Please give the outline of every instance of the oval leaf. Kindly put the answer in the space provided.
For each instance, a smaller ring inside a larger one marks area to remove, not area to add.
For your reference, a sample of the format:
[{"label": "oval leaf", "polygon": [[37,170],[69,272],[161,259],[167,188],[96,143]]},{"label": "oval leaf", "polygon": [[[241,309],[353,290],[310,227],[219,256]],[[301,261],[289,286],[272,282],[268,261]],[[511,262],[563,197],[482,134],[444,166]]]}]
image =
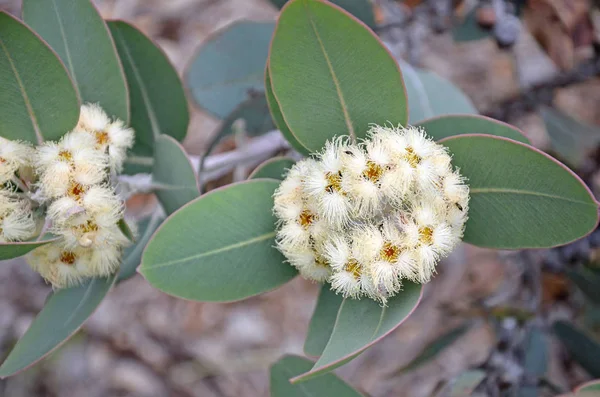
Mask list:
[{"label": "oval leaf", "polygon": [[447,397],[470,397],[479,384],[485,379],[486,375],[485,371],[481,370],[469,370],[471,371],[466,371],[459,375],[452,383],[448,390]]},{"label": "oval leaf", "polygon": [[449,114],[476,114],[477,111],[472,102],[461,90],[449,81],[437,75],[436,73],[414,67],[406,63],[401,61],[400,64],[404,77],[408,97],[410,112],[410,116],[409,123],[414,124],[427,118]]},{"label": "oval leaf", "polygon": [[157,212],[151,216],[140,222],[139,229],[139,235],[134,244],[126,248],[123,255],[124,260],[122,262],[118,276],[117,282],[121,282],[127,280],[135,274],[137,268],[141,262],[143,251],[151,237],[155,231],[164,219],[164,214]]},{"label": "oval leaf", "polygon": [[600,345],[583,332],[579,330],[569,323],[563,321],[559,321],[553,324],[553,330],[555,334],[562,343],[573,359],[575,361],[593,377],[600,377],[600,362],[597,357],[600,357]]},{"label": "oval leaf", "polygon": [[332,291],[329,284],[324,284],[321,288],[317,303],[310,322],[307,336],[304,345],[304,351],[306,355],[317,357],[321,355],[330,339],[340,307],[343,301],[343,297]]},{"label": "oval leaf", "polygon": [[504,138],[481,135],[463,135],[442,140],[453,155],[453,163],[468,180],[470,191],[469,215],[463,240],[468,243],[484,247],[503,249],[545,248],[565,244],[582,237],[595,229],[598,218],[597,204],[589,190],[577,176],[553,158],[527,145]]},{"label": "oval leaf", "polygon": [[274,248],[275,228],[275,219],[272,214],[273,200],[272,196],[278,185],[278,181],[266,180],[254,180],[231,185],[212,191],[191,202],[169,217],[157,231],[144,252],[140,271],[153,286],[166,293],[182,298],[201,301],[231,301],[241,299],[273,289],[287,282],[297,274],[293,267],[283,263],[284,257]]},{"label": "oval leaf", "polygon": [[[110,116],[114,116],[128,123],[129,118],[128,99],[125,77],[110,34],[104,21],[90,0],[23,0],[23,20],[30,26],[55,50],[66,66],[83,102],[99,103]],[[55,93],[54,98],[59,99],[59,95]]]},{"label": "oval leaf", "polygon": [[587,268],[583,267],[576,270],[566,269],[566,273],[570,280],[573,281],[582,292],[586,298],[596,305],[600,305],[600,274]]},{"label": "oval leaf", "polygon": [[46,302],[44,307],[32,323],[24,335],[18,342],[0,368],[0,378],[10,376],[32,365],[56,349],[76,332],[91,315],[102,301],[113,284],[116,276],[108,278],[93,278],[81,286],[60,290],[52,293]]},{"label": "oval leaf", "polygon": [[263,72],[267,61],[269,44],[275,25],[271,22],[261,22],[241,21],[233,24],[216,33],[201,46],[190,66],[187,75],[187,83],[196,102],[204,109],[221,118],[227,117],[239,104],[252,97],[252,93],[258,91],[264,91]]},{"label": "oval leaf", "polygon": [[525,357],[524,368],[527,373],[538,378],[544,376],[548,369],[548,364],[550,360],[546,336],[539,327],[534,327],[528,332],[527,342],[525,346]]},{"label": "oval leaf", "polygon": [[310,151],[297,140],[290,130],[285,121],[273,92],[268,64],[265,70],[265,93],[272,120],[285,138],[296,151],[306,156],[310,155]]},{"label": "oval leaf", "polygon": [[189,120],[188,104],[182,84],[176,71],[162,50],[140,31],[128,23],[120,21],[110,21],[108,25],[113,37],[127,77],[127,83],[129,91],[131,118],[130,125],[136,132],[136,141],[131,153],[135,158],[152,157],[155,141],[162,134],[168,135],[181,142],[186,136]]},{"label": "oval leaf", "polygon": [[38,241],[19,242],[13,243],[0,243],[0,261],[10,259],[16,258],[22,256],[39,247],[57,240],[58,238],[50,236],[42,238]]},{"label": "oval leaf", "polygon": [[517,128],[511,125],[488,117],[476,115],[449,115],[447,116],[441,116],[424,120],[415,125],[422,127],[434,140],[439,140],[453,136],[468,134],[482,134],[491,135],[509,138],[524,143],[530,143],[523,133]]},{"label": "oval leaf", "polygon": [[173,138],[167,135],[162,135],[157,138],[155,150],[153,172],[153,183],[157,185],[155,193],[163,206],[167,214],[171,214],[184,205],[199,196],[199,190],[196,176],[191,163],[183,147]]},{"label": "oval leaf", "polygon": [[272,42],[269,63],[269,69],[273,92],[286,123],[297,140],[313,152],[321,149],[327,140],[340,135],[349,135],[355,139],[364,137],[371,123],[383,124],[387,122],[405,125],[408,118],[407,100],[401,73],[397,63],[375,35],[362,23],[342,9],[325,1],[315,0],[292,0],[282,9]]},{"label": "oval leaf", "polygon": [[[376,27],[375,15],[374,11],[373,6],[368,0],[330,0],[332,3],[337,5],[344,9],[354,16],[359,19],[372,29]],[[287,0],[271,0],[272,3],[281,9],[287,2]]]},{"label": "oval leaf", "polygon": [[328,372],[352,360],[366,349],[386,336],[398,327],[416,308],[422,296],[422,286],[407,281],[404,286],[404,290],[389,300],[386,307],[382,307],[372,299],[345,299],[340,307],[331,336],[319,359],[310,371],[291,379],[292,383],[304,381]]},{"label": "oval leaf", "polygon": [[[583,397],[588,396],[586,397],[598,396],[600,393],[600,380],[594,380],[596,381],[591,381],[580,386],[576,388],[575,392],[578,397]],[[598,393],[596,394],[589,394],[591,393]]]},{"label": "oval leaf", "polygon": [[44,140],[57,140],[77,124],[79,115],[79,102],[76,91],[66,69],[54,52],[35,34],[23,24],[8,14],[0,12],[0,102],[0,136],[13,140],[22,140],[40,144]]},{"label": "oval leaf", "polygon": [[249,179],[270,178],[270,179],[283,180],[286,173],[294,164],[295,162],[292,158],[284,157],[274,157],[274,158],[267,160],[261,164],[253,171],[249,177]]},{"label": "oval leaf", "polygon": [[345,397],[357,397],[364,396],[334,374],[328,374],[322,377],[300,385],[294,385],[289,382],[289,378],[310,370],[314,363],[304,358],[290,355],[282,358],[271,367],[270,376],[270,397],[330,397],[334,396]]}]

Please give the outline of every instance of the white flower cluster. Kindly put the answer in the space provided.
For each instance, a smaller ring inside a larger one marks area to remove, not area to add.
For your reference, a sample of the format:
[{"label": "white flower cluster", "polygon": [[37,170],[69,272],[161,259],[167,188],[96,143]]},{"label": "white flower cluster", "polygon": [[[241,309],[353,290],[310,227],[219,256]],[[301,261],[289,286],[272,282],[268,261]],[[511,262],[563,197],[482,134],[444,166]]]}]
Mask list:
[{"label": "white flower cluster", "polygon": [[[48,231],[59,239],[36,249],[27,256],[29,264],[57,289],[80,283],[83,278],[113,274],[120,264],[123,249],[129,242],[118,225],[123,217],[124,204],[117,194],[112,181],[117,172],[121,171],[128,149],[132,147],[134,140],[133,130],[124,126],[121,120],[111,120],[98,105],[87,104],[81,107],[80,119],[76,128],[63,136],[59,142],[45,142],[35,149],[22,144],[17,144],[28,150],[26,158],[23,151],[18,157],[28,159],[34,170],[37,180],[28,191],[30,201],[46,211],[46,222],[49,227]],[[13,208],[5,219],[12,217],[23,218],[25,212]],[[15,169],[20,165],[6,157],[5,163]],[[9,241],[21,241],[31,237],[36,233],[24,236]],[[4,200],[0,195],[0,206]]]},{"label": "white flower cluster", "polygon": [[403,278],[424,284],[430,280],[440,258],[447,255],[461,239],[467,218],[469,191],[463,177],[451,166],[451,158],[444,147],[430,140],[423,130],[414,127],[398,128],[375,126],[370,130],[368,139],[358,145],[350,143],[345,137],[329,142],[316,159],[305,159],[294,165],[274,195],[274,211],[278,219],[277,247],[305,278],[321,282],[330,282],[332,289],[346,297],[358,298],[366,296],[386,304],[386,300],[401,290]]},{"label": "white flower cluster", "polygon": [[31,145],[26,143],[10,141],[0,136],[0,243],[7,242],[23,241],[34,237],[37,231],[39,223],[35,218],[31,201],[18,190],[28,182],[33,173],[32,168],[32,162],[34,150]]}]

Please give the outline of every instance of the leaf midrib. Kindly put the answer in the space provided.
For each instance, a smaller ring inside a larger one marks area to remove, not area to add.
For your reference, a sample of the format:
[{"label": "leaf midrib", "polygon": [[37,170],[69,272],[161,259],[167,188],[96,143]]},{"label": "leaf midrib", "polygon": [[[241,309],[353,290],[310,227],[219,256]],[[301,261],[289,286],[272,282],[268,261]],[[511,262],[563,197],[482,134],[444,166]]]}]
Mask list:
[{"label": "leaf midrib", "polygon": [[64,25],[60,16],[56,2],[56,0],[52,0],[52,7],[55,12],[58,24],[59,29],[64,46],[65,50],[65,55],[66,57],[71,79],[73,80],[74,86],[78,93],[80,97],[82,92],[80,92],[76,74],[72,60],[70,51],[66,35],[64,29]]},{"label": "leaf midrib", "polygon": [[275,237],[276,232],[274,231],[250,239],[205,252],[195,255],[170,261],[157,264],[153,266],[142,266],[142,271],[147,270],[165,267],[184,263],[206,257],[237,249],[243,247],[256,243],[270,239]]},{"label": "leaf midrib", "polygon": [[593,202],[588,202],[550,194],[532,191],[506,188],[470,188],[470,195],[478,194],[503,193],[509,194],[528,195],[550,198],[570,202],[597,207],[597,204]]}]

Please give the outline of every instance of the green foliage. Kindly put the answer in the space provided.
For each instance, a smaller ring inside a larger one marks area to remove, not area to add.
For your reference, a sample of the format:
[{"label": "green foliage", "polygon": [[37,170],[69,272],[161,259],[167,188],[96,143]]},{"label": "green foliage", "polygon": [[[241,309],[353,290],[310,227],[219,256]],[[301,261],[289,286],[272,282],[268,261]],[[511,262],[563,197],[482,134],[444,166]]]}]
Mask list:
[{"label": "green foliage", "polygon": [[24,255],[38,247],[52,242],[58,240],[54,236],[48,235],[37,241],[24,242],[8,243],[0,243],[0,261],[20,257]]},{"label": "green foliage", "polygon": [[76,91],[64,66],[54,52],[36,35],[26,26],[6,13],[0,12],[0,104],[0,136],[12,140],[20,140],[39,143],[45,140],[56,140],[75,126],[79,116],[79,102]]},{"label": "green foliage", "polygon": [[[340,7],[341,7],[360,20],[373,30],[376,26],[376,24],[373,6],[369,0],[330,0],[330,2]],[[287,0],[271,0],[272,3],[281,9],[287,2]]]},{"label": "green foliage", "polygon": [[595,228],[598,220],[598,206],[591,193],[575,174],[554,159],[531,147],[508,139],[482,135],[463,135],[442,140],[453,155],[453,165],[461,169],[461,174],[468,178],[470,189],[469,219],[466,225],[464,241],[478,246],[502,249],[542,248],[564,244],[585,236]]},{"label": "green foliage", "polygon": [[585,267],[582,267],[576,270],[566,269],[567,275],[582,292],[589,301],[596,305],[600,305],[600,274]]},{"label": "green foliage", "polygon": [[44,307],[27,330],[25,334],[18,342],[0,368],[0,378],[12,375],[34,364],[57,348],[76,332],[96,309],[110,289],[115,280],[116,275],[109,278],[95,278],[78,287],[74,287],[53,292],[46,302]]},{"label": "green foliage", "polygon": [[408,97],[408,104],[410,111],[409,123],[415,124],[427,118],[456,113],[461,114],[476,114],[477,111],[470,99],[457,87],[449,81],[432,72],[412,66],[407,63],[400,61],[400,65],[406,86],[406,90]]},{"label": "green foliage", "polygon": [[199,189],[196,176],[192,165],[184,149],[173,137],[166,135],[161,135],[156,139],[155,146],[153,173],[153,183],[157,186],[155,192],[156,195],[168,215],[170,215],[185,204],[199,196]]},{"label": "green foliage", "polygon": [[444,396],[451,397],[467,397],[471,396],[474,391],[485,378],[487,374],[482,370],[470,370],[462,373],[455,379],[453,381],[451,385],[449,386],[448,391]]},{"label": "green foliage", "polygon": [[187,83],[196,102],[204,109],[221,118],[225,118],[243,102],[251,98],[255,92],[260,92],[264,91],[263,73],[268,55],[269,44],[274,28],[274,22],[261,22],[241,21],[233,24],[215,34],[202,45],[190,66],[187,75]]},{"label": "green foliage", "polygon": [[316,357],[320,356],[328,343],[335,325],[337,314],[343,301],[343,297],[332,291],[329,284],[322,285],[314,311],[310,321],[308,332],[304,345],[304,351],[307,355]]},{"label": "green foliage", "polygon": [[297,140],[296,138],[290,130],[284,118],[278,103],[274,95],[270,77],[268,64],[265,70],[265,83],[266,91],[265,93],[272,119],[275,124],[282,134],[295,150],[302,154],[307,156],[310,155],[310,150]]},{"label": "green foliage", "polygon": [[148,244],[143,256],[140,271],[153,286],[174,296],[201,301],[229,301],[241,299],[273,289],[287,282],[296,275],[295,269],[284,262],[282,255],[274,248],[275,220],[272,214],[273,193],[278,185],[278,181],[259,179],[232,185],[207,193],[176,212],[161,226]]},{"label": "green foliage", "polygon": [[576,396],[585,397],[589,397],[596,396],[599,394],[591,394],[594,393],[599,393],[600,391],[600,380],[594,380],[596,381],[591,381],[580,386],[576,389]]},{"label": "green foliage", "polygon": [[529,141],[520,130],[513,126],[484,116],[474,115],[447,115],[423,120],[416,124],[416,125],[424,128],[428,135],[432,137],[435,141],[454,136],[468,134],[482,134],[491,135],[509,138],[524,143],[530,143]]},{"label": "green foliage", "polygon": [[524,368],[528,374],[540,377],[544,376],[548,369],[549,358],[548,344],[545,333],[538,327],[534,327],[529,330],[525,347],[525,357]]},{"label": "green foliage", "polygon": [[436,357],[447,348],[451,346],[467,332],[470,328],[470,324],[466,323],[454,328],[437,338],[429,344],[412,360],[398,371],[401,372],[413,370],[427,363]]},{"label": "green foliage", "polygon": [[125,71],[129,93],[129,98],[131,117],[130,126],[135,130],[136,136],[135,144],[126,163],[129,173],[138,172],[149,172],[149,167],[143,168],[134,168],[130,165],[144,159],[151,160],[156,140],[162,135],[168,135],[181,142],[186,135],[189,121],[189,115],[187,101],[182,84],[176,71],[160,48],[155,45],[151,40],[133,26],[121,21],[111,21],[109,26]]},{"label": "green foliage", "polygon": [[395,329],[409,316],[419,303],[423,286],[406,281],[401,292],[388,300],[387,305],[383,307],[372,299],[345,299],[340,306],[330,338],[320,357],[311,370],[292,379],[292,383],[304,381],[331,371],[336,368],[349,362],[373,344],[377,342]]},{"label": "green foliage", "polygon": [[139,233],[138,237],[135,241],[135,243],[125,249],[123,257],[125,258],[121,265],[117,280],[117,282],[125,281],[134,275],[138,266],[141,262],[142,254],[144,249],[154,232],[164,219],[163,215],[159,213],[155,213],[155,214],[141,221],[139,227]]},{"label": "green foliage", "polygon": [[597,357],[600,357],[600,344],[596,341],[592,339],[582,331],[567,322],[559,321],[553,324],[553,330],[555,334],[562,343],[573,359],[592,376],[597,378],[600,377],[600,362]]},{"label": "green foliage", "polygon": [[56,52],[66,66],[83,103],[99,103],[110,116],[115,116],[126,122],[129,121],[128,99],[125,78],[115,47],[105,22],[89,0],[23,0],[23,20],[39,34]]},{"label": "green foliage", "polygon": [[576,168],[581,166],[586,158],[590,151],[594,150],[600,142],[600,128],[593,127],[589,125],[586,125],[559,111],[545,107],[541,107],[540,113],[544,121],[554,151],[571,166]]},{"label": "green foliage", "polygon": [[274,95],[287,125],[297,140],[311,151],[318,151],[327,140],[335,136],[348,135],[356,139],[364,137],[371,123],[383,124],[387,122],[404,125],[408,121],[407,102],[402,79],[397,63],[374,34],[358,21],[336,7],[318,0],[293,0],[282,10],[271,45],[269,64],[270,79]]},{"label": "green foliage", "polygon": [[293,166],[295,162],[293,159],[286,157],[274,157],[264,162],[257,167],[252,173],[249,177],[249,179],[270,178],[272,179],[283,180],[286,172]]},{"label": "green foliage", "polygon": [[309,370],[314,363],[302,357],[288,355],[283,357],[271,367],[270,376],[270,397],[330,397],[334,396],[345,397],[359,397],[364,395],[354,389],[334,374],[328,374],[320,378],[298,385],[294,385],[289,382],[289,378],[296,376]]}]

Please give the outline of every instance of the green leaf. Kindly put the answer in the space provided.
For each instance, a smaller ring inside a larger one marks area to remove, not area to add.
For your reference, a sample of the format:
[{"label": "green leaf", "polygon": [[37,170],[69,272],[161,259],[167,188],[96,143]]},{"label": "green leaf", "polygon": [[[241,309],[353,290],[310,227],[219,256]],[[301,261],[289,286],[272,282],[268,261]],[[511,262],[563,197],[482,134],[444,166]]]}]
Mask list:
[{"label": "green leaf", "polygon": [[452,31],[452,35],[455,42],[464,42],[480,40],[491,36],[491,29],[486,29],[480,26],[476,19],[477,7],[474,8],[474,9],[467,13],[463,20],[453,26]]},{"label": "green leaf", "polygon": [[155,140],[162,134],[168,135],[181,142],[186,136],[189,120],[188,104],[182,84],[177,72],[161,49],[140,31],[128,23],[120,21],[110,21],[108,25],[115,41],[118,52],[124,67],[129,92],[131,116],[130,125],[136,132],[136,141],[130,155],[140,158],[152,158]]},{"label": "green leaf", "polygon": [[0,243],[0,261],[16,258],[22,256],[39,247],[52,242],[56,241],[58,238],[52,236],[48,236],[41,239],[37,241],[17,242],[13,243]]},{"label": "green leaf", "polygon": [[600,129],[587,125],[583,124],[563,113],[546,107],[541,107],[540,113],[544,121],[550,140],[552,147],[557,154],[575,168],[581,166],[586,158],[597,146],[600,141]]},{"label": "green leaf", "polygon": [[567,322],[559,321],[553,324],[553,331],[569,353],[573,360],[575,361],[593,377],[600,377],[600,362],[597,357],[600,357],[600,344],[591,338],[583,332]]},{"label": "green leaf", "polygon": [[120,230],[123,234],[129,241],[133,242],[135,241],[135,237],[133,232],[123,217],[118,222],[118,226]]},{"label": "green leaf", "polygon": [[[129,121],[128,101],[125,77],[110,34],[104,21],[90,0],[23,0],[23,20],[39,34],[56,52],[66,66],[83,103],[99,103],[109,115],[117,117],[125,122]],[[55,93],[54,100],[60,98],[59,94]],[[36,63],[41,62],[36,58]]]},{"label": "green leaf", "polygon": [[274,95],[287,125],[297,140],[313,152],[321,149],[327,140],[339,135],[348,135],[355,139],[365,137],[370,124],[406,124],[408,118],[407,101],[403,80],[397,63],[373,32],[341,8],[321,0],[292,0],[282,9],[272,42],[269,63],[269,73]]},{"label": "green leaf", "polygon": [[158,186],[155,193],[168,215],[170,215],[185,204],[199,196],[199,189],[196,176],[192,165],[183,147],[173,138],[167,135],[161,135],[156,140],[156,144],[153,171],[153,183]]},{"label": "green leaf", "polygon": [[470,324],[466,323],[452,329],[439,337],[426,346],[418,355],[405,366],[397,371],[401,372],[413,370],[427,363],[453,344],[469,330]]},{"label": "green leaf", "polygon": [[332,291],[329,284],[323,284],[310,322],[307,336],[304,345],[304,350],[305,354],[316,357],[320,356],[328,343],[334,328],[338,312],[343,301],[343,297]]},{"label": "green leaf", "polygon": [[169,217],[157,231],[147,246],[143,256],[140,271],[155,288],[174,296],[197,301],[231,301],[246,298],[278,287],[295,277],[297,273],[293,267],[283,263],[284,257],[274,248],[275,228],[275,219],[272,214],[273,200],[272,195],[280,182],[271,180],[253,180],[230,185],[210,192],[191,202]]},{"label": "green leaf", "polygon": [[[369,28],[374,29],[376,26],[375,16],[373,6],[368,0],[329,0],[333,3],[344,9],[367,25]],[[271,0],[272,3],[281,9],[287,2],[287,0]]]},{"label": "green leaf", "polygon": [[331,397],[335,396],[344,397],[357,397],[364,396],[334,374],[328,374],[318,379],[298,385],[294,385],[289,382],[289,378],[310,370],[314,363],[302,357],[288,355],[283,357],[271,367],[270,376],[270,397]]},{"label": "green leaf", "polygon": [[53,351],[79,330],[82,325],[91,315],[101,302],[113,284],[116,276],[108,278],[94,278],[80,286],[56,291],[51,294],[42,310],[34,320],[24,335],[18,342],[0,368],[0,378],[10,376],[29,367]]},{"label": "green leaf", "polygon": [[435,141],[454,136],[468,134],[482,134],[491,135],[509,138],[524,143],[530,143],[523,133],[517,128],[511,125],[488,117],[477,115],[449,115],[445,116],[440,116],[423,120],[415,125],[422,127]]},{"label": "green leaf", "polygon": [[588,394],[591,393],[600,393],[600,380],[595,380],[586,383],[576,388],[575,392],[578,397],[582,397],[586,396],[587,397],[598,396],[598,394]]},{"label": "green leaf", "polygon": [[66,69],[54,52],[35,34],[27,27],[19,21],[6,13],[0,12],[0,87],[0,136],[12,140],[21,140],[37,143],[47,140],[57,140],[77,124],[79,115],[79,102],[76,91]]},{"label": "green leaf", "polygon": [[585,297],[595,304],[600,305],[600,274],[584,267],[576,270],[566,269],[566,274],[577,286],[581,290]]},{"label": "green leaf", "polygon": [[310,155],[310,151],[297,140],[290,130],[285,121],[278,103],[274,95],[270,78],[269,66],[267,65],[265,71],[265,85],[266,89],[265,93],[268,105],[273,121],[282,134],[295,150],[306,156]]},{"label": "green leaf", "polygon": [[239,104],[252,97],[254,92],[260,92],[264,91],[263,73],[268,56],[269,44],[275,25],[271,22],[262,22],[240,21],[232,24],[210,37],[200,48],[189,68],[186,79],[195,100],[202,108],[220,118],[226,118]]},{"label": "green leaf", "polygon": [[418,304],[422,295],[422,286],[407,281],[404,285],[404,290],[388,300],[386,307],[382,307],[372,299],[345,299],[340,307],[331,336],[319,359],[311,370],[292,379],[292,383],[304,381],[331,371],[336,368],[349,362],[369,347],[377,342],[397,328],[411,314]]},{"label": "green leaf", "polygon": [[538,378],[544,376],[548,369],[548,365],[550,358],[549,356],[548,345],[545,335],[539,327],[534,327],[529,330],[527,340],[525,347],[525,353],[524,368],[527,373]]},{"label": "green leaf", "polygon": [[400,66],[403,74],[407,92],[410,111],[410,124],[414,124],[428,118],[450,114],[477,114],[477,111],[472,102],[461,90],[452,83],[433,72],[411,66],[407,63],[400,61]]},{"label": "green leaf", "polygon": [[284,157],[275,157],[265,161],[261,164],[253,171],[249,177],[249,179],[269,178],[279,180],[283,180],[286,173],[294,164],[295,162],[292,158]]},{"label": "green leaf", "polygon": [[479,370],[470,370],[464,372],[457,377],[452,383],[446,395],[448,397],[470,397],[479,384],[485,379],[486,375],[485,371]]},{"label": "green leaf", "polygon": [[453,163],[468,180],[470,191],[469,215],[463,240],[468,243],[484,247],[503,249],[545,248],[568,243],[584,236],[595,229],[598,219],[598,207],[590,191],[576,175],[556,160],[532,147],[509,139],[483,135],[462,135],[442,140],[453,155]]},{"label": "green leaf", "polygon": [[121,282],[126,280],[134,275],[138,266],[141,262],[142,254],[146,245],[155,231],[165,218],[162,214],[158,212],[140,222],[139,229],[139,236],[133,245],[126,248],[123,255],[124,259],[121,265],[118,277],[117,282]]}]

